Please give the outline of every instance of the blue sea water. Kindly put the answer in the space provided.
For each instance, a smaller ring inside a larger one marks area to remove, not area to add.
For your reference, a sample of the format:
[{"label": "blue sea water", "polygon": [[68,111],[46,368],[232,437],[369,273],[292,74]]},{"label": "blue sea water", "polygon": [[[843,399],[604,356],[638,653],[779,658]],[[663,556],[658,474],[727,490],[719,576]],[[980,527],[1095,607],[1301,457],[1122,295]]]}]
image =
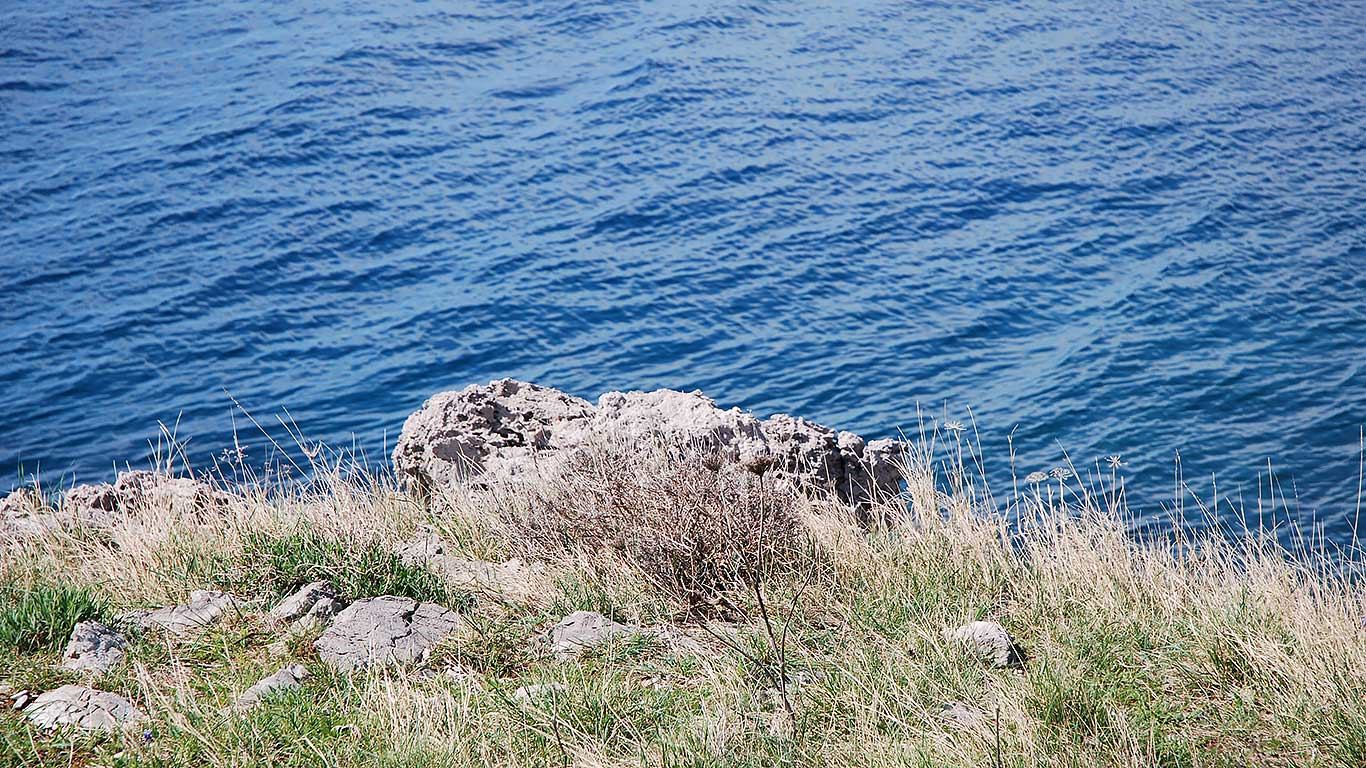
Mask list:
[{"label": "blue sea water", "polygon": [[1366,399],[1366,9],[1361,2],[752,2],[345,2],[8,0],[0,11],[0,463],[6,486],[39,469],[47,480],[104,480],[117,462],[141,460],[159,422],[174,423],[198,462],[228,446],[235,426],[256,452],[264,442],[227,397],[229,392],[268,427],[285,407],[307,435],[379,454],[429,393],[507,375],[589,396],[618,388],[700,388],[724,404],[791,413],[878,436],[916,427],[917,414],[962,419],[971,407],[994,481],[1009,485],[1011,435],[1017,474],[1122,453],[1130,498],[1154,520],[1173,491],[1176,453],[1193,488],[1254,503],[1271,461],[1290,508],[1340,542],[1351,536]]}]

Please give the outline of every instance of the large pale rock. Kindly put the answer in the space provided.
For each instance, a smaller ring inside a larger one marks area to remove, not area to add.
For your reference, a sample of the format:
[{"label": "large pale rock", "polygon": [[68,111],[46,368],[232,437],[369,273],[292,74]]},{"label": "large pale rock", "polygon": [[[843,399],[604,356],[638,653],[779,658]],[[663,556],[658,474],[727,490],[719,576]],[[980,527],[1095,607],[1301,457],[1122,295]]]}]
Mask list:
[{"label": "large pale rock", "polygon": [[974,621],[957,628],[945,630],[943,634],[946,640],[959,645],[968,652],[997,667],[1017,666],[1023,662],[1023,654],[1005,628],[996,622],[984,621]]},{"label": "large pale rock", "polygon": [[539,452],[554,453],[586,426],[594,411],[590,403],[557,390],[504,378],[485,386],[471,386],[460,392],[442,392],[431,397],[421,409],[407,418],[393,454],[395,470],[422,490],[436,491],[484,472],[513,476],[533,471]]},{"label": "large pale rock", "polygon": [[268,696],[280,693],[298,687],[312,676],[304,666],[296,664],[284,667],[254,684],[234,700],[233,709],[243,711],[253,708]]},{"label": "large pale rock", "polygon": [[19,488],[0,499],[0,547],[6,543],[39,536],[58,527],[60,521],[44,504],[38,493],[28,488]]},{"label": "large pale rock", "polygon": [[24,711],[25,716],[39,728],[54,728],[69,726],[87,730],[103,730],[110,731],[130,726],[144,719],[144,714],[125,698],[113,693],[99,691],[80,685],[66,685],[38,696]]},{"label": "large pale rock", "polygon": [[220,508],[230,500],[229,495],[202,481],[184,477],[173,477],[164,473],[141,470],[121,472],[113,483],[75,485],[65,493],[60,509],[63,519],[78,525],[101,527],[111,525],[122,515],[141,510],[154,509],[180,514],[190,514],[205,510]]},{"label": "large pale rock", "polygon": [[129,614],[126,618],[142,628],[160,628],[175,634],[187,634],[204,628],[217,622],[238,609],[239,602],[233,595],[211,590],[197,590],[190,593],[190,601],[186,604],[167,607],[151,611]]},{"label": "large pale rock", "polygon": [[550,649],[560,656],[571,656],[598,646],[620,636],[635,633],[636,629],[614,621],[600,613],[588,611],[577,611],[562,618],[550,631]]},{"label": "large pale rock", "polygon": [[849,503],[863,503],[899,492],[901,443],[890,440],[864,441],[861,437],[781,414],[763,422],[739,408],[723,409],[702,394],[663,390],[651,392],[610,392],[601,396],[596,406],[551,388],[505,379],[486,385],[437,394],[407,419],[393,454],[395,471],[421,493],[438,492],[471,479],[538,477],[558,472],[574,450],[612,441],[641,442],[660,438],[690,445],[807,490],[829,492]]},{"label": "large pale rock", "polygon": [[105,624],[94,621],[86,621],[76,624],[64,653],[61,668],[73,671],[103,673],[117,665],[126,655],[127,641],[120,633]]},{"label": "large pale rock", "polygon": [[408,598],[395,596],[381,596],[357,601],[337,615],[332,624],[313,644],[320,658],[338,671],[355,671],[378,665],[409,663],[423,659],[432,649],[462,624],[458,614],[436,603],[416,601]]}]

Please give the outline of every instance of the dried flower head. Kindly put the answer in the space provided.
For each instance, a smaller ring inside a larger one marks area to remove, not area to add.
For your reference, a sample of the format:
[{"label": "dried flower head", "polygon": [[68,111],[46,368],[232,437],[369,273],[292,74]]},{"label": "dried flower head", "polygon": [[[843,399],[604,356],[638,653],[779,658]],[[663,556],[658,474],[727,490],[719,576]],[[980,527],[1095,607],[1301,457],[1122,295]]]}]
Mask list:
[{"label": "dried flower head", "polygon": [[1048,476],[1044,471],[1033,471],[1025,477],[1025,482],[1036,485],[1046,480]]},{"label": "dried flower head", "polygon": [[1073,474],[1072,470],[1066,467],[1055,467],[1049,473],[1052,478],[1059,480],[1065,480],[1071,478]]},{"label": "dried flower head", "polygon": [[942,427],[946,432],[959,433],[965,431],[965,426],[960,420],[947,420],[942,423]]},{"label": "dried flower head", "polygon": [[1107,466],[1112,469],[1117,469],[1124,466],[1121,455],[1117,454],[1114,454],[1106,457]]}]

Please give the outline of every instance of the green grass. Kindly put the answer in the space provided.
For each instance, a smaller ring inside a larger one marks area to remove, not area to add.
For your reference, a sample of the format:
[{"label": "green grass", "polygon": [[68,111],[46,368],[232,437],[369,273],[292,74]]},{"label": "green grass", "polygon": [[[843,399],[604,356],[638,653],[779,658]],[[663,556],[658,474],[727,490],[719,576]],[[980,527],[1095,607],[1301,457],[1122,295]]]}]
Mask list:
[{"label": "green grass", "polygon": [[82,621],[108,618],[108,605],[91,588],[40,583],[25,586],[7,585],[0,589],[0,648],[26,653],[47,650],[60,650],[68,640],[74,626]]},{"label": "green grass", "polygon": [[457,608],[468,603],[468,596],[448,587],[439,576],[421,566],[407,564],[376,540],[357,542],[318,533],[304,528],[285,535],[271,535],[253,532],[245,537],[237,564],[218,580],[224,588],[246,594],[285,595],[310,582],[327,579],[346,601],[382,595],[396,595],[423,601],[433,601]]}]

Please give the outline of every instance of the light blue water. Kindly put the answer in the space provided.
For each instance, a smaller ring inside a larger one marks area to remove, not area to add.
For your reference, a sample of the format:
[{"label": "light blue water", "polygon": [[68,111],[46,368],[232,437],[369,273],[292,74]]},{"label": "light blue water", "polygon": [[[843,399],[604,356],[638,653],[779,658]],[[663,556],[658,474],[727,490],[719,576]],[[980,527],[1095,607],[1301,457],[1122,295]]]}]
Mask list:
[{"label": "light blue water", "polygon": [[917,401],[935,415],[974,408],[994,477],[1006,482],[1012,429],[1020,473],[1059,464],[1061,444],[1079,464],[1120,452],[1133,498],[1150,511],[1171,494],[1173,456],[1180,450],[1188,479],[1252,499],[1268,458],[1303,511],[1345,541],[1356,497],[1359,429],[1366,416],[1366,9],[1361,2],[715,3],[426,3],[106,2],[9,0],[0,18],[0,472],[95,480],[142,456],[159,420],[174,422],[201,461],[229,444],[231,393],[265,422],[286,406],[309,435],[380,452],[428,393],[510,374],[592,397],[609,388],[701,388],[725,404],[795,414],[876,435],[914,426]]}]

